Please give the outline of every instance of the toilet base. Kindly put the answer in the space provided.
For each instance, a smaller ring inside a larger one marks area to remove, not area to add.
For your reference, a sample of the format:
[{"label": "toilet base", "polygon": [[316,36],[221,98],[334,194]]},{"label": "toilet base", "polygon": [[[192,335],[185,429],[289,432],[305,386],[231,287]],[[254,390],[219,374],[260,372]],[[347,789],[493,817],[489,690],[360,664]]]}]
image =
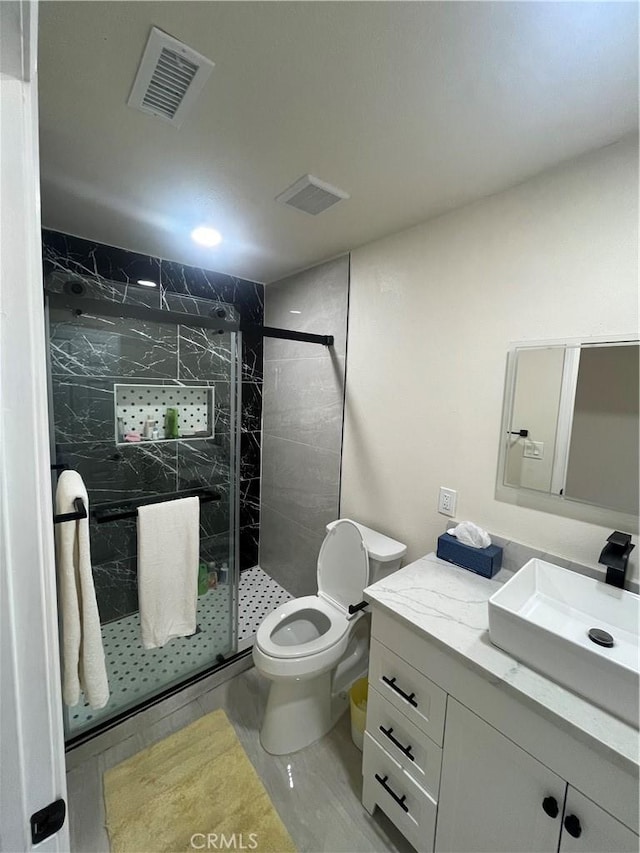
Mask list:
[{"label": "toilet base", "polygon": [[314,678],[300,680],[292,679],[273,681],[270,686],[260,738],[263,747],[269,754],[280,755],[297,751],[309,745],[322,737],[333,727],[338,717],[334,717],[334,712],[331,691],[332,672],[328,671]]},{"label": "toilet base", "polygon": [[347,648],[334,668],[311,678],[282,678],[271,681],[260,738],[263,747],[269,754],[280,755],[295,752],[317,741],[330,731],[349,706],[348,691],[354,681],[367,675],[369,644],[369,619],[365,617],[354,623]]}]

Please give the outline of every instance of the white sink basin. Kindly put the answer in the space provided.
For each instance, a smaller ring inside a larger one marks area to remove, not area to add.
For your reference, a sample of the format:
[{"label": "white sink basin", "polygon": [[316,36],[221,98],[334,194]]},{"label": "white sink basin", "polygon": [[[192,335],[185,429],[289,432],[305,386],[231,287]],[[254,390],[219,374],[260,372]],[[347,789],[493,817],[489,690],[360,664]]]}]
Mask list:
[{"label": "white sink basin", "polygon": [[[636,595],[537,559],[532,559],[489,599],[489,629],[492,642],[526,664],[638,728],[639,706],[639,637],[640,597]],[[588,637],[591,628],[602,629],[613,637],[613,647],[599,646]]]}]

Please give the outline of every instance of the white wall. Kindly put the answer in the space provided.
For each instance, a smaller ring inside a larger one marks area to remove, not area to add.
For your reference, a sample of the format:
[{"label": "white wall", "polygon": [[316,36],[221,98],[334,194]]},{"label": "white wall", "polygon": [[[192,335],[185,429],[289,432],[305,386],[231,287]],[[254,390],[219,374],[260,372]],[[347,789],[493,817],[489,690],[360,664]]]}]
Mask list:
[{"label": "white wall", "polygon": [[509,342],[624,333],[638,328],[637,248],[637,139],[629,139],[589,154],[512,189],[353,251],[352,260],[341,512],[407,542],[411,560],[433,549],[446,521],[435,509],[440,484],[458,490],[458,519],[473,519],[494,533],[594,567],[610,529],[496,501],[494,497],[506,358]]}]

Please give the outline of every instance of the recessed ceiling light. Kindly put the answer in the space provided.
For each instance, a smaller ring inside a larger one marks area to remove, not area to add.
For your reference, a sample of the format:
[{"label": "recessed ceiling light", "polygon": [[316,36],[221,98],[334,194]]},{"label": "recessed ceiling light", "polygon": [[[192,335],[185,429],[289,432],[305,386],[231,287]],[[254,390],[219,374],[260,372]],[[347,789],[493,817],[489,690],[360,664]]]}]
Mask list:
[{"label": "recessed ceiling light", "polygon": [[193,240],[201,245],[208,247],[213,247],[219,244],[222,240],[221,234],[216,230],[212,228],[203,226],[199,226],[191,232],[191,237]]},{"label": "recessed ceiling light", "polygon": [[303,313],[299,310],[293,310],[293,309],[288,312],[290,313],[295,314],[299,314]]},{"label": "recessed ceiling light", "polygon": [[137,280],[137,284],[142,286],[149,287],[156,287],[157,283],[151,280],[139,279],[141,280]]}]

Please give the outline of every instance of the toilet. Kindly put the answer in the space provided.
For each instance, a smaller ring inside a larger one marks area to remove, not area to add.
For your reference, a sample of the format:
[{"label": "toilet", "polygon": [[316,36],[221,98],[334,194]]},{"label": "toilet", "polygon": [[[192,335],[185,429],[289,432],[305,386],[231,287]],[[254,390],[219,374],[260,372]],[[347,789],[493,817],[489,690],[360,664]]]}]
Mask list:
[{"label": "toilet", "polygon": [[367,673],[369,645],[369,617],[362,609],[352,610],[363,601],[364,588],[397,570],[406,551],[405,545],[349,519],[341,519],[328,524],[317,562],[318,593],[286,602],[266,617],[258,629],[253,650],[253,659],[257,670],[271,682],[260,738],[266,752],[278,755],[297,751],[319,739],[331,729],[348,706],[348,691],[353,682]]}]

